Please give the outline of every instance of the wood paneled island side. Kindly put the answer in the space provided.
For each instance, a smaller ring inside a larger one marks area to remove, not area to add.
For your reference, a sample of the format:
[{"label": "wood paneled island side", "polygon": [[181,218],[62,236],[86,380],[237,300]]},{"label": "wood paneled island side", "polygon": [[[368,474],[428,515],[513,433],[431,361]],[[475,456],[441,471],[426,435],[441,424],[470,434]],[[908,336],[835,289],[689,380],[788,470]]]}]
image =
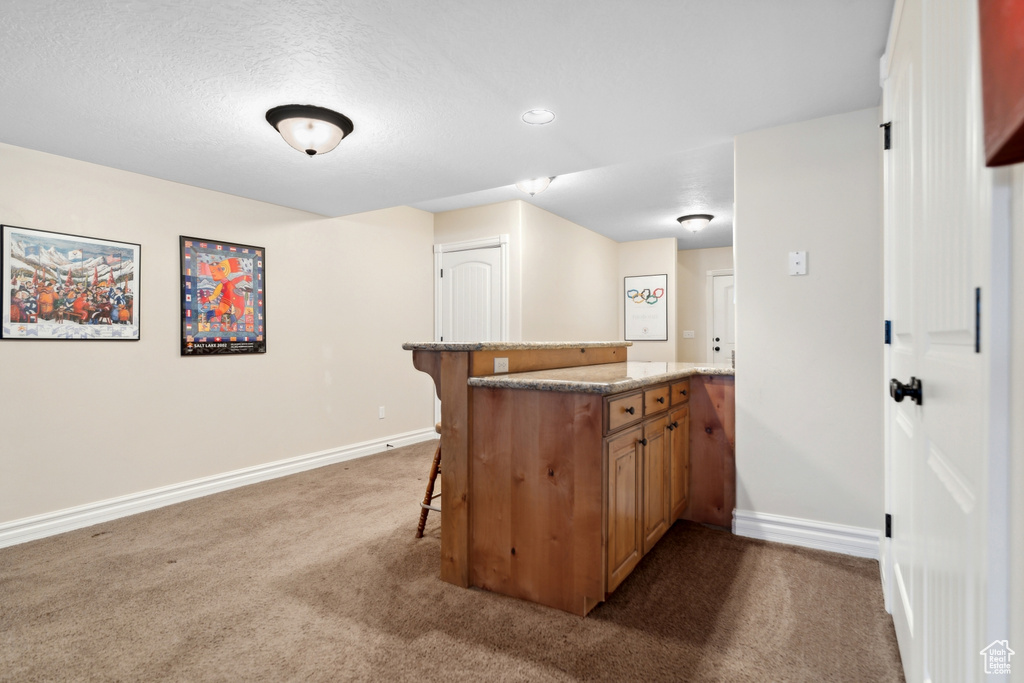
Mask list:
[{"label": "wood paneled island side", "polygon": [[[442,405],[442,579],[456,585],[478,587],[585,615],[620,584],[677,518],[730,526],[735,500],[732,369],[679,363],[626,363],[626,343],[554,343],[406,344],[417,368],[433,376]],[[509,374],[493,374],[494,358],[509,358]]]}]

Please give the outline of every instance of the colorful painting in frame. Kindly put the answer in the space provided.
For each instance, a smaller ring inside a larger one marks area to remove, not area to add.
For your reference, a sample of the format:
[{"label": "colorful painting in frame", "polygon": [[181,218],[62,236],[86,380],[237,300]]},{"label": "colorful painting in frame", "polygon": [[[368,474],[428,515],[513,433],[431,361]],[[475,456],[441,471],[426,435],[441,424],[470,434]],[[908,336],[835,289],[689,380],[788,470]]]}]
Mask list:
[{"label": "colorful painting in frame", "polygon": [[0,338],[38,340],[112,340],[135,341],[140,339],[140,300],[139,293],[141,246],[137,244],[5,225],[1,225],[0,261],[8,286],[4,287],[3,316],[0,326]]},{"label": "colorful painting in frame", "polygon": [[261,247],[182,236],[180,240],[181,274],[181,356],[266,353],[265,289],[265,249]]},{"label": "colorful painting in frame", "polygon": [[667,274],[630,276],[624,278],[624,288],[625,292],[624,305],[625,322],[624,327],[624,339],[628,341],[664,341],[668,339],[667,330]]}]

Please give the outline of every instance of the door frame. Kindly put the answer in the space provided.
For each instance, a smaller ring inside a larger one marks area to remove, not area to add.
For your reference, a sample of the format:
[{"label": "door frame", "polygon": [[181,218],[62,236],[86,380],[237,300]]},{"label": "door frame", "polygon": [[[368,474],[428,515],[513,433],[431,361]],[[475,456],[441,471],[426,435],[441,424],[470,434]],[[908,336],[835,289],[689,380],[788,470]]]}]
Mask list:
[{"label": "door frame", "polygon": [[706,337],[705,357],[708,364],[712,363],[714,359],[713,352],[714,304],[714,277],[721,276],[734,276],[734,268],[718,269],[706,271]]},{"label": "door frame", "polygon": [[509,329],[509,234],[500,234],[493,237],[475,239],[434,245],[434,341],[441,341],[442,317],[441,267],[443,254],[454,252],[488,248],[500,248],[500,291],[499,295],[500,341],[508,341]]}]

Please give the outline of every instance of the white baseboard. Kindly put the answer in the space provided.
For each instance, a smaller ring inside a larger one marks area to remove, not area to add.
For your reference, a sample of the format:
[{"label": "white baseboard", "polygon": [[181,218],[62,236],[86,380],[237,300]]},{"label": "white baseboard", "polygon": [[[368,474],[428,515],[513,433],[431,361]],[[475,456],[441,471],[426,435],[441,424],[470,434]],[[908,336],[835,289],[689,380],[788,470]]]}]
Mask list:
[{"label": "white baseboard", "polygon": [[733,521],[733,533],[741,536],[823,550],[879,560],[880,554],[881,530],[842,525],[751,511],[734,510]]},{"label": "white baseboard", "polygon": [[255,466],[52,512],[0,524],[0,548],[19,544],[223,491],[381,452],[391,447],[398,447],[438,438],[432,427],[355,444]]}]

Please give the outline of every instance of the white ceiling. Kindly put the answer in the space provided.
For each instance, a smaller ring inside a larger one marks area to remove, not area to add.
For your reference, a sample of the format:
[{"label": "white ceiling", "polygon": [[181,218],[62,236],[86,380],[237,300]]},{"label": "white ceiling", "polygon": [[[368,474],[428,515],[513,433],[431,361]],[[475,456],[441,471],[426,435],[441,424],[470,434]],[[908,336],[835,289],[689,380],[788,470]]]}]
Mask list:
[{"label": "white ceiling", "polygon": [[[0,16],[0,141],[334,217],[404,204],[434,211],[520,198],[619,241],[677,235],[682,249],[732,244],[732,138],[743,132],[878,105],[878,71],[894,0],[299,0],[3,0]],[[356,131],[333,152],[310,160],[288,146],[263,118],[267,109],[286,103],[310,103],[338,110],[353,119]],[[717,216],[703,233],[682,236],[675,217],[696,211]],[[531,199],[511,187],[516,180],[557,175],[547,191]],[[542,127],[522,124],[521,113],[538,106],[556,111],[556,122]]]}]

